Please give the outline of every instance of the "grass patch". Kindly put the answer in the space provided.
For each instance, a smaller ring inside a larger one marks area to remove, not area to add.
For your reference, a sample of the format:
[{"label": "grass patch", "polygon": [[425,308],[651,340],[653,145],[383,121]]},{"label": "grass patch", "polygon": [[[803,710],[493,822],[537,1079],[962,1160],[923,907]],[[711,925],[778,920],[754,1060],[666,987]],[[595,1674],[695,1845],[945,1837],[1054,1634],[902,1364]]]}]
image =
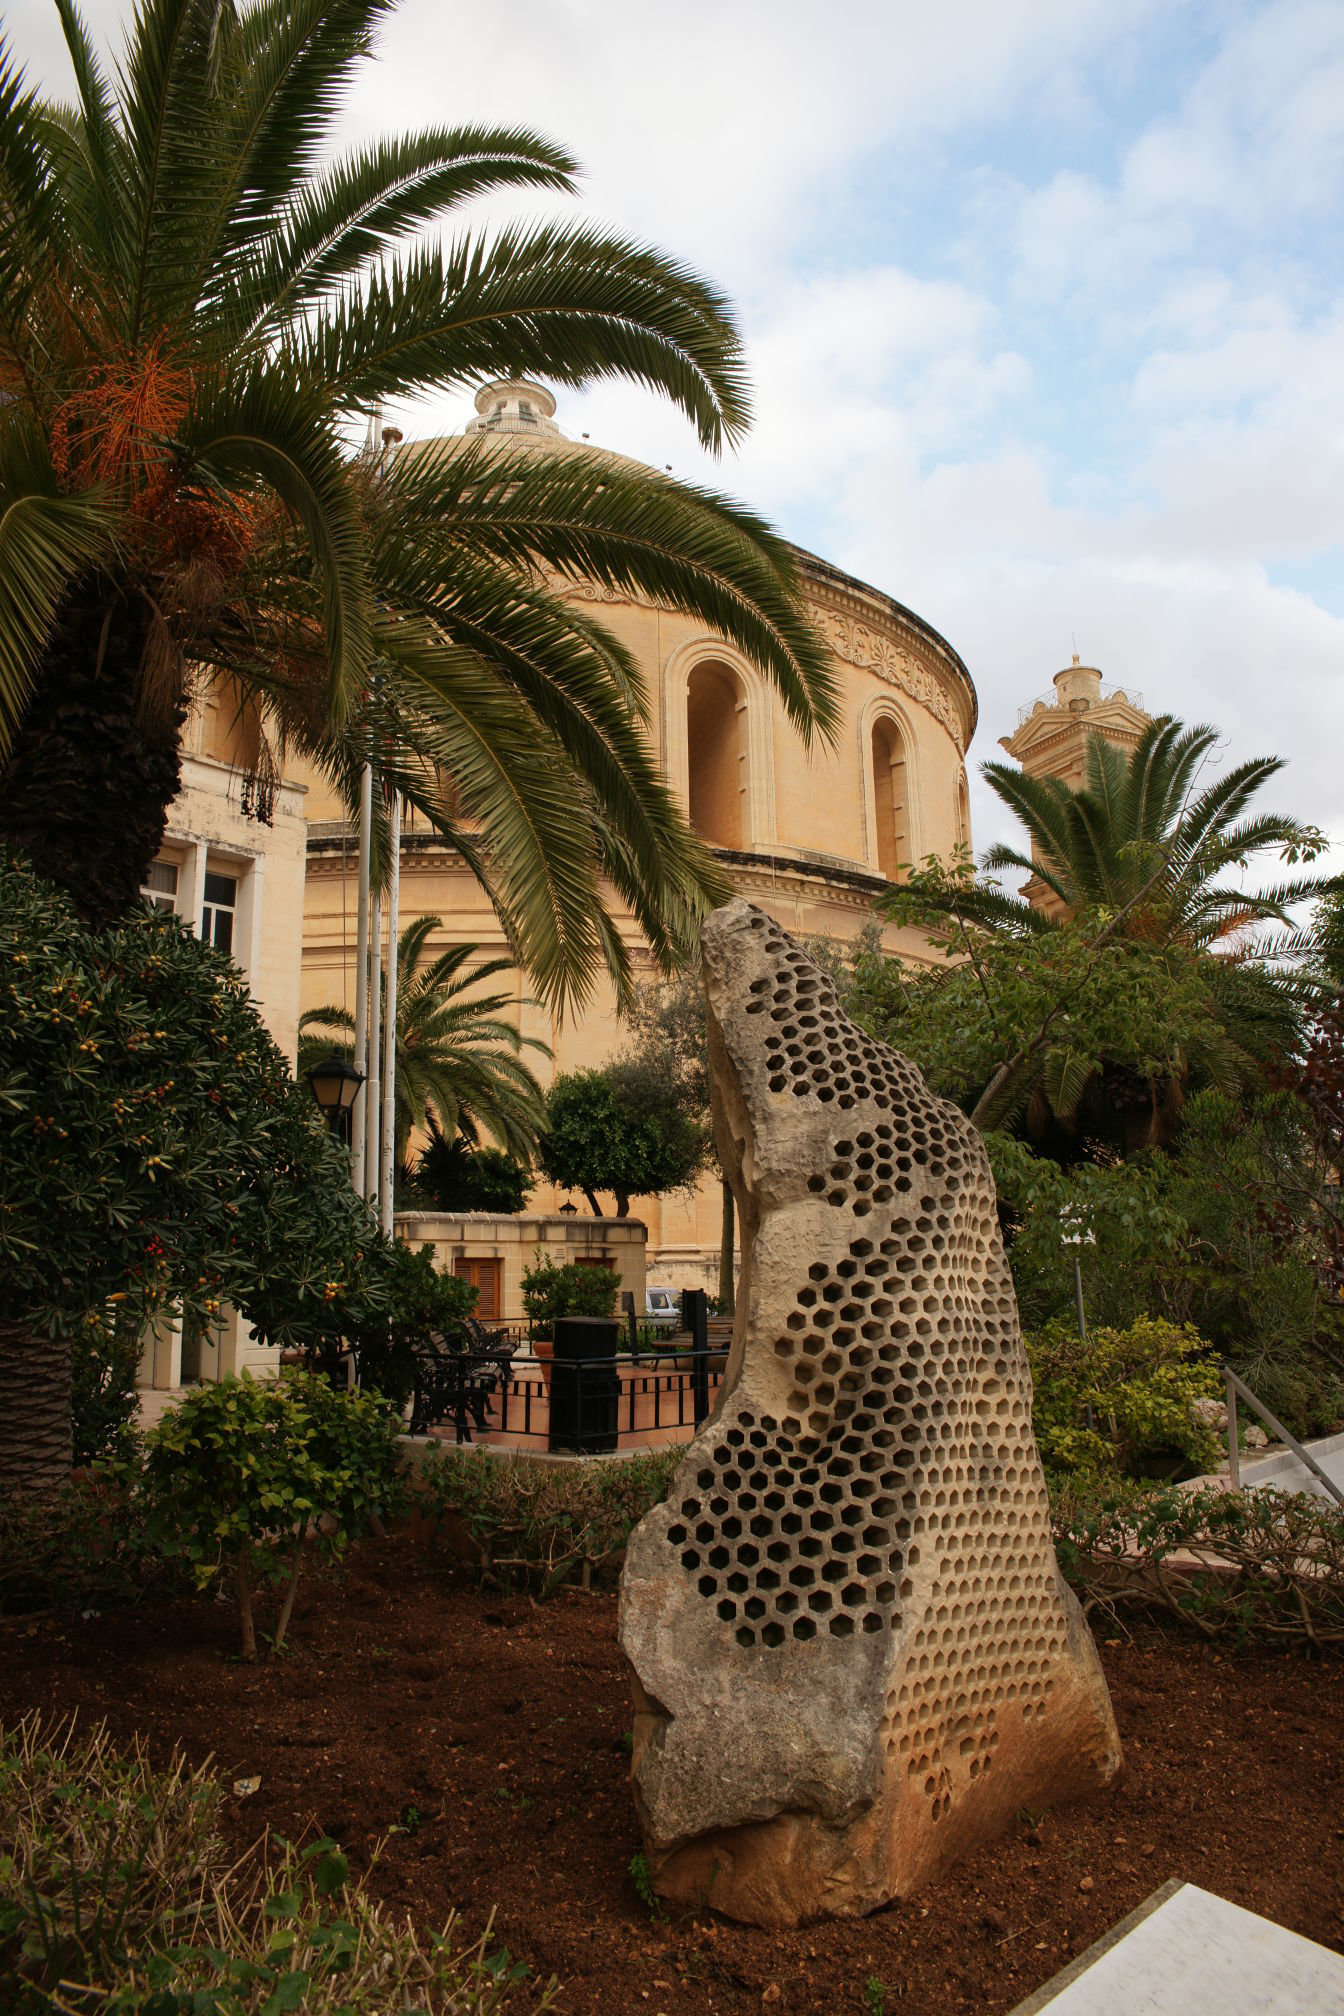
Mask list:
[{"label": "grass patch", "polygon": [[272,1838],[238,1860],[226,1852],[216,1823],[221,1790],[207,1769],[192,1771],[177,1757],[167,1771],[153,1770],[142,1748],[123,1755],[102,1726],[86,1733],[71,1723],[44,1730],[34,1716],[0,1735],[0,2007],[16,2016],[178,2016],[276,2016],[290,2010],[309,2016],[384,2016],[388,2010],[416,2009],[437,2016],[499,2016],[511,2010],[536,2016],[553,2006],[557,1986],[528,1987],[528,1970],[484,1938],[467,1943],[455,1919],[431,1936],[386,1913],[350,1875],[338,1843],[324,1838],[300,1847]]}]

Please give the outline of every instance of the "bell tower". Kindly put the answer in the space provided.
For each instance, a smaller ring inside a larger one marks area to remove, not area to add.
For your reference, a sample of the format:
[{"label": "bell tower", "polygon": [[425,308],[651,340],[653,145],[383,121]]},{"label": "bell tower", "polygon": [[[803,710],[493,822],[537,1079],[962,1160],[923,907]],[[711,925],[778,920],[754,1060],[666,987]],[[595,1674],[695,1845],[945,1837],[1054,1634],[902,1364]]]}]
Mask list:
[{"label": "bell tower", "polygon": [[[1100,669],[1083,665],[1075,651],[1070,665],[1053,675],[1053,692],[1020,708],[1014,734],[1000,738],[1000,747],[1017,760],[1028,777],[1059,777],[1074,791],[1086,785],[1088,739],[1096,734],[1129,753],[1136,745],[1152,718],[1145,710],[1141,693],[1103,683]],[[1062,908],[1054,894],[1034,876],[1024,885],[1022,895],[1052,916]]]}]

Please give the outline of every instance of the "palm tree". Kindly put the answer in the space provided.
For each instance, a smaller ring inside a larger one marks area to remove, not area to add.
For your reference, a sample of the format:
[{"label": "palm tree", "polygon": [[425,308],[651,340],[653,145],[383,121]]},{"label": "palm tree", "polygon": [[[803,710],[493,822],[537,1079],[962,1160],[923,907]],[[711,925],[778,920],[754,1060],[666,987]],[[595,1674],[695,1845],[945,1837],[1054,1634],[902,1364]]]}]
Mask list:
[{"label": "palm tree", "polygon": [[977,933],[1039,945],[1074,927],[1085,930],[1081,972],[1096,971],[1116,939],[1139,945],[1187,976],[1196,960],[1211,1012],[1196,1030],[1169,1083],[1126,1085],[1124,1071],[1101,1071],[1062,1036],[1071,1002],[1061,998],[992,1074],[971,1114],[980,1126],[1000,1125],[1026,1105],[1033,1132],[1045,1132],[1047,1115],[1071,1125],[1090,1099],[1094,1121],[1105,1104],[1120,1112],[1128,1145],[1165,1138],[1178,1112],[1185,1083],[1196,1075],[1232,1091],[1260,1065],[1292,1049],[1301,1030],[1300,987],[1274,959],[1297,948],[1300,933],[1256,938],[1257,926],[1289,926],[1289,907],[1322,891],[1321,878],[1302,874],[1259,889],[1243,886],[1243,871],[1270,852],[1289,865],[1310,862],[1324,843],[1318,831],[1289,816],[1249,812],[1256,793],[1283,768],[1282,758],[1254,757],[1200,790],[1197,774],[1218,738],[1214,729],[1164,717],[1152,722],[1129,753],[1095,735],[1088,741],[1086,783],[1077,791],[1058,777],[1033,777],[1000,762],[982,766],[991,788],[1027,829],[1028,850],[1000,842],[984,855],[986,874],[1028,870],[1052,893],[1060,909],[1050,913],[994,882],[974,882],[968,872],[926,873],[880,906],[907,921],[953,922],[957,945],[974,960]]},{"label": "palm tree", "polygon": [[[1094,734],[1087,743],[1087,783],[1078,791],[1057,777],[1032,777],[1009,765],[991,761],[981,769],[992,789],[1028,830],[1030,853],[1003,843],[988,850],[983,865],[988,872],[1028,870],[1044,883],[1068,913],[1091,909],[1125,914],[1125,933],[1205,951],[1226,946],[1257,924],[1286,921],[1287,906],[1319,892],[1318,878],[1301,878],[1250,892],[1234,878],[1255,859],[1273,851],[1283,860],[1310,859],[1323,843],[1315,830],[1284,814],[1246,814],[1253,798],[1284,766],[1280,757],[1253,757],[1196,793],[1199,770],[1218,740],[1217,730],[1164,717],[1150,723],[1130,753]],[[1050,918],[1022,898],[991,891],[977,891],[974,912],[986,922],[1037,931],[1050,928]]]},{"label": "palm tree", "polygon": [[495,452],[478,440],[402,459],[387,473],[347,446],[387,399],[526,371],[571,387],[618,375],[672,398],[711,449],[740,438],[749,418],[739,338],[725,300],[696,274],[647,247],[580,224],[551,224],[424,245],[414,234],[484,192],[575,186],[566,151],[526,130],[433,129],[329,157],[333,123],[388,0],[141,0],[117,71],[105,75],[72,0],[55,0],[75,74],[74,107],[47,103],[0,49],[0,829],[98,921],[134,901],[178,787],[180,728],[197,678],[221,683],[251,740],[262,781],[290,744],[317,760],[354,803],[358,770],[370,755],[457,846],[484,883],[539,989],[557,1007],[585,996],[604,960],[624,985],[629,965],[600,891],[612,885],[664,961],[723,877],[683,821],[645,746],[648,699],[630,654],[563,595],[579,576],[688,611],[738,645],[775,686],[803,737],[834,732],[836,700],[822,645],[804,617],[791,550],[757,518],[723,498],[586,453]]},{"label": "palm tree", "polygon": [[[512,967],[506,958],[476,962],[475,944],[454,945],[422,965],[430,939],[444,928],[439,917],[426,914],[408,925],[399,935],[396,1033],[395,1124],[397,1167],[402,1167],[412,1130],[434,1128],[450,1141],[456,1133],[475,1146],[485,1133],[522,1162],[532,1159],[545,1118],[544,1093],[521,1053],[526,1048],[550,1057],[549,1047],[538,1038],[524,1037],[506,1016],[514,996],[505,992],[480,993],[479,988]],[[354,1046],[343,1038],[354,1030],[353,1016],[341,1006],[324,1006],[305,1012],[300,1021],[299,1073],[333,1050],[349,1060]]]}]

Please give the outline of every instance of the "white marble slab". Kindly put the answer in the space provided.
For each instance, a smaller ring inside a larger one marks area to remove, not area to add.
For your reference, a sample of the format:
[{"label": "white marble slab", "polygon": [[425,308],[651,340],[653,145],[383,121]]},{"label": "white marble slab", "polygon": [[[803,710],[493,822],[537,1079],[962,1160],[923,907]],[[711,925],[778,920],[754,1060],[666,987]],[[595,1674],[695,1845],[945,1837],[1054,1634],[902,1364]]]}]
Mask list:
[{"label": "white marble slab", "polygon": [[1013,2016],[1227,2016],[1344,2016],[1344,1957],[1193,1885],[1170,1883],[1013,2012]]}]

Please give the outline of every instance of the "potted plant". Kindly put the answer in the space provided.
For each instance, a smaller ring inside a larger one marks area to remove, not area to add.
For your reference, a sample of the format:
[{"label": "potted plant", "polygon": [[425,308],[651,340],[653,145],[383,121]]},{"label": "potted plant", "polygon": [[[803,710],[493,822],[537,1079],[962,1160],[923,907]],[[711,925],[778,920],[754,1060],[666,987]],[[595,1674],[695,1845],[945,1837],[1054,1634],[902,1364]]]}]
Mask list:
[{"label": "potted plant", "polygon": [[620,1278],[608,1268],[580,1263],[555,1264],[548,1255],[542,1254],[525,1270],[522,1279],[522,1300],[530,1325],[533,1354],[541,1365],[543,1382],[549,1386],[555,1320],[567,1316],[609,1317],[614,1313]]}]

